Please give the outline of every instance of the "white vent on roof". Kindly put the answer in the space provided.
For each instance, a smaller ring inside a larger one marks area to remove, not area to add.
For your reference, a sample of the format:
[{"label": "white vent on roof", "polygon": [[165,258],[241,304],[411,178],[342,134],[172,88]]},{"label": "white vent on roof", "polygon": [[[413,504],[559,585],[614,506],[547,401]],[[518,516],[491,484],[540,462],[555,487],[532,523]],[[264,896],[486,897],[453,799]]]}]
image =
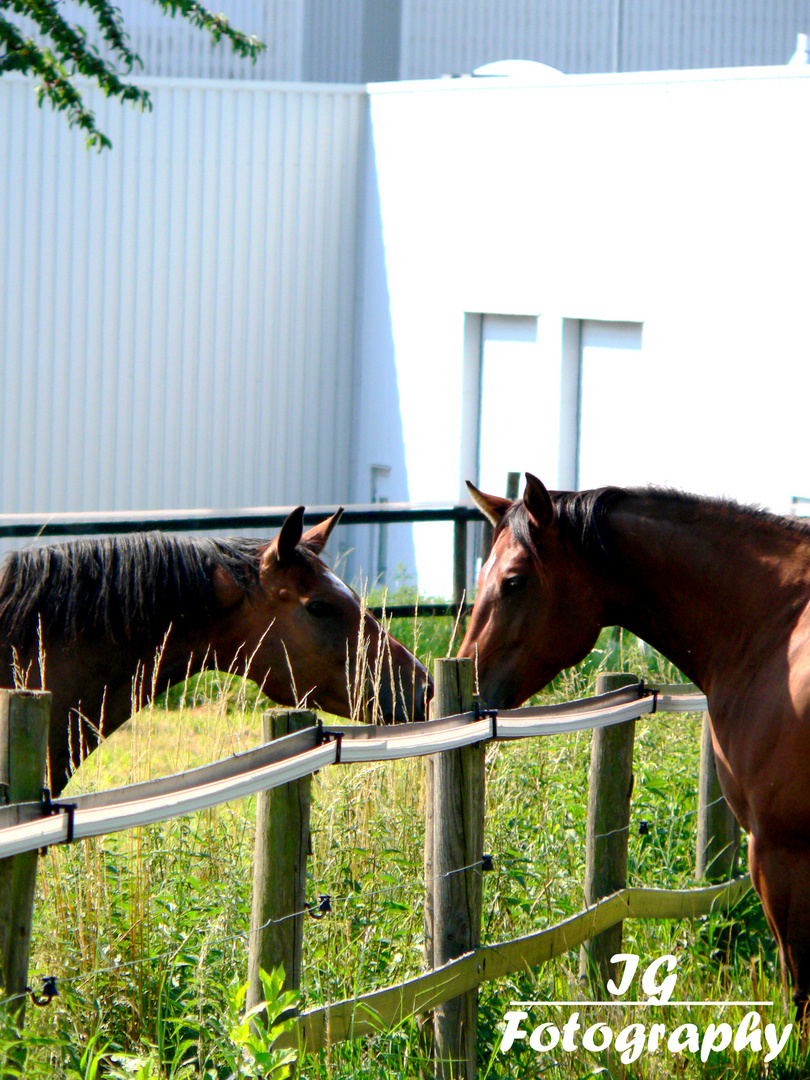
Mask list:
[{"label": "white vent on roof", "polygon": [[808,35],[804,33],[798,33],[797,40],[796,51],[787,63],[790,65],[810,65],[810,41]]},{"label": "white vent on roof", "polygon": [[486,64],[477,68],[473,72],[474,77],[501,77],[530,82],[545,80],[555,80],[565,78],[564,73],[548,65],[538,62],[526,60],[503,60]]}]

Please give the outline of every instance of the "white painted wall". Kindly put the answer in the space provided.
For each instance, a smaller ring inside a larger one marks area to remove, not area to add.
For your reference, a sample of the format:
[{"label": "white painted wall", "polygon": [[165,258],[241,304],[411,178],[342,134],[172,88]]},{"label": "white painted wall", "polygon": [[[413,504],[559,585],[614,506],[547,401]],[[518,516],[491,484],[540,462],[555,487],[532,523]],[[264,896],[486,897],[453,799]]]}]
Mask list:
[{"label": "white painted wall", "polygon": [[[411,500],[397,371],[374,144],[370,129],[367,124],[362,147],[361,169],[363,181],[361,205],[358,223],[359,250],[357,278],[357,320],[355,382],[354,388],[355,418],[352,434],[352,483],[350,500],[355,503],[369,503],[372,497],[372,467],[382,466],[390,470],[385,481],[383,494],[392,502],[407,502]],[[370,585],[378,584],[375,552],[376,530],[356,526],[349,530],[352,550],[350,569]],[[388,565],[393,572],[401,564],[415,585],[416,564],[412,527],[394,524],[387,529]]]},{"label": "white painted wall", "polygon": [[[536,401],[538,426],[570,414],[580,330],[597,322],[641,324],[642,349],[613,366],[626,385],[614,386],[603,410],[613,414],[608,462],[632,463],[616,480],[665,484],[753,501],[787,512],[792,494],[810,493],[802,403],[810,391],[807,309],[810,279],[805,240],[810,167],[807,121],[810,110],[810,76],[782,68],[575,78],[549,86],[514,85],[500,80],[371,85],[371,121],[381,220],[366,219],[364,248],[384,251],[384,284],[362,290],[364,306],[389,305],[384,348],[393,361],[401,420],[389,429],[369,427],[378,343],[367,323],[360,354],[366,391],[358,425],[365,439],[357,464],[358,476],[371,460],[405,450],[400,496],[419,501],[454,499],[471,462],[461,396],[471,394],[471,330],[480,314],[538,316],[538,347],[559,372],[560,402]],[[427,525],[414,531],[422,589],[436,593],[449,590],[450,535]],[[572,434],[564,421],[556,433],[560,452],[546,482],[570,486]],[[596,353],[585,352],[585,409],[591,409]],[[537,444],[548,444],[548,433],[537,426]],[[527,407],[516,388],[515,415]],[[502,438],[514,435],[506,416]],[[605,367],[598,375],[607,386],[611,376]]]}]

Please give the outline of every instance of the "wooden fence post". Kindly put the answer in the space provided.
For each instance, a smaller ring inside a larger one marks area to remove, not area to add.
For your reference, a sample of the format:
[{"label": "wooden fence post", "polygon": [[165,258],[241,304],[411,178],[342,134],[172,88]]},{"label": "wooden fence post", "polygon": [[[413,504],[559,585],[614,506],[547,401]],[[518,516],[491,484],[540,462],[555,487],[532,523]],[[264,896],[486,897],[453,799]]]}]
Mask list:
[{"label": "wooden fence post", "polygon": [[[425,852],[426,890],[425,917],[425,951],[429,967],[436,968],[480,945],[482,902],[481,862],[483,853],[484,777],[485,746],[481,744],[439,754],[428,759]],[[434,1010],[434,1054],[437,1076],[443,1080],[475,1080],[477,1064],[477,989],[448,1002]],[[432,711],[433,719],[471,710],[473,701],[474,671],[472,659],[446,659],[435,661]]]},{"label": "wooden fence post", "polygon": [[[585,899],[587,906],[625,887],[627,863],[635,720],[593,730],[590,765],[586,844]],[[621,950],[622,927],[620,923],[581,945],[579,978],[590,981],[593,991],[601,998],[606,992],[606,983],[615,973],[609,958]],[[602,673],[597,678],[596,693],[600,694],[638,682],[635,675],[621,673]]]},{"label": "wooden fence post", "polygon": [[507,473],[507,478],[505,494],[506,498],[514,501],[518,499],[519,493],[520,473],[511,471]]},{"label": "wooden fence post", "polygon": [[468,523],[466,519],[462,520],[456,519],[454,523],[453,585],[453,604],[457,608],[464,602],[467,595],[467,537]]},{"label": "wooden fence post", "polygon": [[[4,785],[9,803],[36,802],[41,799],[45,777],[51,697],[49,692],[0,690],[0,784]],[[1,976],[0,997],[13,997],[24,993],[28,984],[28,969],[30,950],[32,914],[38,852],[33,851],[0,860],[0,944]],[[25,1009],[25,996],[10,1006],[11,1017],[18,1031],[22,1031]]]},{"label": "wooden fence post", "polygon": [[[284,989],[300,989],[304,916],[298,913],[304,910],[306,879],[306,864],[310,841],[310,776],[258,794],[254,856],[254,870],[248,962],[247,1008],[252,1008],[265,999],[259,973],[260,967],[268,972],[282,964],[285,972]],[[316,716],[311,710],[273,710],[263,715],[265,742],[316,725]]]},{"label": "wooden fence post", "polygon": [[718,777],[712,740],[709,712],[704,712],[703,717],[700,760],[696,862],[695,878],[717,881],[727,880],[734,876],[740,841],[740,828],[731,810],[723,796]]}]

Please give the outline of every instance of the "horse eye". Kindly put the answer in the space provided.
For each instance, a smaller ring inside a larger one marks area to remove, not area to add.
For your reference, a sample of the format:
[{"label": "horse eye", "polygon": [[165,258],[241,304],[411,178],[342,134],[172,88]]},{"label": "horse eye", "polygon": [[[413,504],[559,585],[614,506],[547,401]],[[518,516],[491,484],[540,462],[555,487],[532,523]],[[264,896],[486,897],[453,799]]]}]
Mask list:
[{"label": "horse eye", "polygon": [[522,575],[514,575],[503,579],[502,583],[501,590],[504,595],[511,595],[520,592],[525,586],[527,582],[527,578]]},{"label": "horse eye", "polygon": [[332,617],[339,614],[338,609],[332,604],[326,601],[320,600],[311,600],[306,605],[306,611],[315,618],[325,618]]}]

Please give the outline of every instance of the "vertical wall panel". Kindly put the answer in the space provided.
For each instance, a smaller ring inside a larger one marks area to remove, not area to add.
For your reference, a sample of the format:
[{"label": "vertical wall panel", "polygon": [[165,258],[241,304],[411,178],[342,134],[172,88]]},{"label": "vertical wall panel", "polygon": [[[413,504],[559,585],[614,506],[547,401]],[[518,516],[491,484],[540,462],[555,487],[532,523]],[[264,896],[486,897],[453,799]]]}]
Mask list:
[{"label": "vertical wall panel", "polygon": [[364,2],[359,0],[304,0],[303,8],[304,22],[301,79],[318,82],[348,82],[359,81],[362,77],[362,55]]},{"label": "vertical wall panel", "polygon": [[114,140],[113,151],[87,152],[80,134],[68,130],[63,119],[36,107],[33,85],[15,77],[0,79],[0,121],[9,133],[0,158],[0,358],[3,468],[0,472],[0,513],[254,505],[345,501],[349,494],[349,429],[335,425],[336,402],[346,401],[353,374],[354,280],[359,142],[366,97],[357,89],[280,88],[269,84],[152,82],[153,112],[141,115],[88,91],[90,105]]},{"label": "vertical wall panel", "polygon": [[[113,144],[120,159],[120,183],[110,191],[110,200],[119,204],[119,230],[110,235],[110,263],[118,261],[120,266],[119,283],[115,301],[118,313],[118,332],[107,360],[112,365],[109,409],[115,420],[108,468],[112,476],[112,491],[105,492],[110,506],[132,504],[130,485],[133,430],[134,354],[136,336],[134,259],[136,250],[138,173],[137,166],[137,144],[132,136],[124,137],[122,133],[134,117],[126,111],[121,117]],[[116,247],[120,253],[117,261],[114,255]]]},{"label": "vertical wall panel", "polygon": [[[11,152],[12,148],[23,145],[26,113],[24,97],[21,86],[10,83],[11,102],[4,110],[6,121],[4,128],[8,138],[0,141],[8,147],[6,163],[8,179],[0,212],[3,216],[5,248],[1,259],[5,273],[2,299],[5,317],[0,320],[0,344],[3,356],[2,430],[1,435],[4,467],[0,472],[1,481],[7,486],[16,505],[19,501],[17,482],[18,468],[9,471],[5,463],[12,461],[18,465],[20,432],[18,417],[21,394],[22,360],[22,299],[20,266],[25,254],[22,207],[24,189],[23,156]],[[5,357],[15,357],[15,364],[6,363]]]},{"label": "vertical wall panel", "polygon": [[[232,25],[244,33],[257,36],[267,46],[254,63],[237,55],[225,40],[215,43],[211,37],[180,17],[172,18],[156,5],[145,3],[141,0],[120,0],[117,6],[121,11],[132,49],[139,55],[143,64],[142,73],[148,76],[167,77],[222,78],[293,80],[302,78],[302,52],[301,27],[306,0],[220,0],[212,10],[225,15]],[[65,0],[63,12],[65,17],[85,27],[89,43],[97,47],[103,56],[108,56],[107,48],[90,13],[73,0]]]},{"label": "vertical wall panel", "polygon": [[[115,447],[118,404],[117,389],[117,366],[106,362],[106,358],[116,356],[120,333],[122,270],[119,255],[121,239],[123,208],[119,197],[104,199],[104,216],[102,232],[105,297],[102,308],[101,342],[99,352],[99,365],[100,393],[103,404],[99,419],[98,446]],[[97,487],[96,499],[99,505],[110,505],[114,499],[115,468],[110,460],[103,461],[99,454],[96,461]],[[123,155],[108,155],[105,165],[105,187],[112,192],[121,193]],[[112,119],[112,110],[106,108],[105,123]]]}]

